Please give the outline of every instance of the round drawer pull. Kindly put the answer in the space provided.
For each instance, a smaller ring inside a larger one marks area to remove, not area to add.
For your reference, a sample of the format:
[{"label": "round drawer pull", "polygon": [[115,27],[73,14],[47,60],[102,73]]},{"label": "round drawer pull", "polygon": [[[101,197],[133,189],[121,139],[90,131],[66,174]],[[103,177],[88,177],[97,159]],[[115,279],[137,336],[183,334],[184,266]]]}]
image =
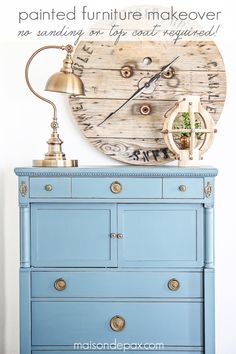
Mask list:
[{"label": "round drawer pull", "polygon": [[179,189],[181,192],[185,192],[187,189],[186,185],[181,185],[180,184]]},{"label": "round drawer pull", "polygon": [[49,192],[53,190],[53,186],[50,184],[46,184],[48,185],[44,185],[46,186],[44,187],[47,192]]},{"label": "round drawer pull", "polygon": [[57,279],[54,283],[54,287],[57,291],[61,291],[65,290],[67,286],[66,281],[62,278]]},{"label": "round drawer pull", "polygon": [[175,291],[179,289],[180,287],[180,282],[178,280],[174,279],[170,279],[168,283],[168,287],[171,291]]},{"label": "round drawer pull", "polygon": [[122,190],[122,186],[120,182],[116,181],[112,183],[110,187],[111,191],[116,194],[121,192]]},{"label": "round drawer pull", "polygon": [[118,332],[123,330],[125,326],[125,319],[122,317],[118,315],[117,315],[113,317],[112,318],[110,321],[110,326],[114,332],[115,331]]}]

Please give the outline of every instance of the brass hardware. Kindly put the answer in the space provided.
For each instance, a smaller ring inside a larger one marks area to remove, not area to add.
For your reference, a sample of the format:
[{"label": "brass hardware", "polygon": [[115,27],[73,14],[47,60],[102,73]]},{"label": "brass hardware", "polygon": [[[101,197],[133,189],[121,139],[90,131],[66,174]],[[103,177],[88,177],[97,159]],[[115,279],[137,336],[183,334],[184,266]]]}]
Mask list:
[{"label": "brass hardware", "polygon": [[120,182],[116,181],[112,183],[110,187],[111,191],[116,194],[121,192],[122,190],[122,186]]},{"label": "brass hardware", "polygon": [[125,326],[125,319],[122,317],[118,315],[117,315],[113,317],[112,318],[110,321],[110,326],[114,332],[115,331],[118,332],[123,330]]},{"label": "brass hardware", "polygon": [[170,279],[168,282],[168,287],[171,291],[175,291],[179,289],[180,287],[180,282],[178,280],[174,279]]},{"label": "brass hardware", "polygon": [[166,79],[170,79],[174,77],[175,75],[175,71],[173,67],[169,67],[167,70],[162,73],[162,77]]},{"label": "brass hardware", "polygon": [[151,112],[151,106],[148,104],[144,104],[140,106],[139,110],[142,115],[149,115]]},{"label": "brass hardware", "polygon": [[28,189],[27,184],[23,181],[21,181],[19,189],[19,191],[22,197],[25,197],[27,195]]},{"label": "brass hardware", "polygon": [[209,182],[207,182],[207,184],[204,189],[204,190],[206,197],[206,198],[210,198],[213,192],[213,185]]},{"label": "brass hardware", "polygon": [[62,278],[58,278],[54,283],[54,287],[57,291],[61,291],[65,290],[67,286],[66,281]]},{"label": "brass hardware", "polygon": [[123,66],[120,71],[121,76],[124,78],[131,78],[129,77],[133,76],[133,68],[131,66],[127,65],[128,66]]},{"label": "brass hardware", "polygon": [[180,184],[179,189],[181,192],[185,192],[187,189],[186,185],[181,185]]},{"label": "brass hardware", "polygon": [[120,238],[120,239],[124,237],[123,234],[119,233],[120,234],[112,233],[111,234],[111,238]]},{"label": "brass hardware", "polygon": [[53,190],[53,186],[50,184],[46,184],[48,185],[45,185],[44,189],[48,192],[52,191]]}]

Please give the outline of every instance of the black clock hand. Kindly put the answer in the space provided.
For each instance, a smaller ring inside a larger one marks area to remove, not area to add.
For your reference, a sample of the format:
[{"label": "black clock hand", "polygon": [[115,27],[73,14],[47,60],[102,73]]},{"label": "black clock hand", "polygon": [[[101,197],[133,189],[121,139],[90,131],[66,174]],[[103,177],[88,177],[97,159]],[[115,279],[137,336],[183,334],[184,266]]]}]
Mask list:
[{"label": "black clock hand", "polygon": [[147,81],[144,85],[139,88],[133,93],[131,97],[130,97],[120,106],[113,112],[112,112],[100,123],[97,125],[99,126],[101,125],[113,115],[116,113],[130,101],[142,93],[144,89],[149,87],[152,83],[154,83],[161,77],[162,73],[166,71],[171,65],[171,64],[179,58],[179,56],[178,56],[168,64],[162,68],[162,70],[158,73],[151,77],[149,81]]}]

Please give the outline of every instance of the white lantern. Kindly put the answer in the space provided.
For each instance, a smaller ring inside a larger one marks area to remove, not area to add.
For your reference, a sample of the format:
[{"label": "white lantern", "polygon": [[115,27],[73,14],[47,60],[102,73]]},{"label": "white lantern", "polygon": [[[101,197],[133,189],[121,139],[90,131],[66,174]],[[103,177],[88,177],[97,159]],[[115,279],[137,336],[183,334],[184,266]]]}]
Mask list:
[{"label": "white lantern", "polygon": [[162,132],[164,135],[164,139],[167,146],[175,155],[179,162],[179,166],[197,166],[202,158],[202,155],[209,149],[213,142],[214,134],[216,131],[214,122],[210,115],[202,105],[199,96],[192,96],[185,96],[181,99],[171,108],[166,113]]}]

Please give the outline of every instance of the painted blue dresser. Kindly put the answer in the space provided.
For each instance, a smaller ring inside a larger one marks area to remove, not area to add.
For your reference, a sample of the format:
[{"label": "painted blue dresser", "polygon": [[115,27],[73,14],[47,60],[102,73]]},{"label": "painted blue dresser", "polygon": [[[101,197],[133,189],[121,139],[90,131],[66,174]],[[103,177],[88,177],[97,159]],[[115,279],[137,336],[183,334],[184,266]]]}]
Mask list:
[{"label": "painted blue dresser", "polygon": [[19,177],[20,239],[20,354],[70,354],[78,352],[115,354],[118,350],[135,354],[159,352],[166,354],[215,354],[214,341],[214,180],[218,170],[212,168],[138,167],[122,166],[105,168],[18,168],[14,171]]}]

